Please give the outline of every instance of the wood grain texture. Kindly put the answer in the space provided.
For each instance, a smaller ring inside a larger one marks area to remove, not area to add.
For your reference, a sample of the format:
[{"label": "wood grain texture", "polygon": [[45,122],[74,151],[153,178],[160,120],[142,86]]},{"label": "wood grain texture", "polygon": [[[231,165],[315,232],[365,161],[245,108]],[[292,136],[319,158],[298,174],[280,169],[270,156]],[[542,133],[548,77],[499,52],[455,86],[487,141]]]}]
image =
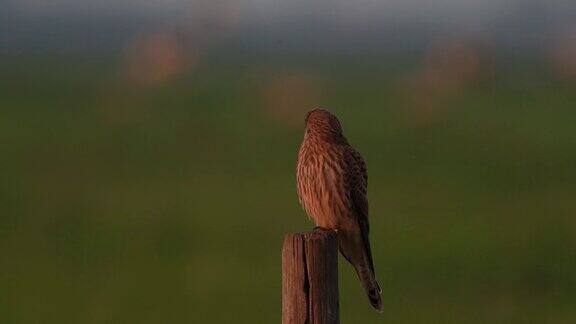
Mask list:
[{"label": "wood grain texture", "polygon": [[300,233],[290,233],[285,236],[282,257],[283,278],[282,317],[283,324],[330,324],[339,323],[338,278],[338,246],[335,232],[323,230],[316,230],[312,232]]}]

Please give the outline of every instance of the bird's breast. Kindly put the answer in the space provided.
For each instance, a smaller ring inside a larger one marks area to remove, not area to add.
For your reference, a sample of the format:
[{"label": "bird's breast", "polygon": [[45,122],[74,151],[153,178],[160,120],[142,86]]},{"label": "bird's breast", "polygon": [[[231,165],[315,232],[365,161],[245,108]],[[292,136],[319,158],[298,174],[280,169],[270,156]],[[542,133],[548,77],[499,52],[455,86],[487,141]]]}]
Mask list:
[{"label": "bird's breast", "polygon": [[347,203],[347,194],[344,189],[343,174],[344,170],[336,155],[322,154],[312,154],[299,161],[297,173],[298,190],[301,203],[308,214],[315,222],[317,226],[334,229],[338,229],[341,217],[345,216]]}]

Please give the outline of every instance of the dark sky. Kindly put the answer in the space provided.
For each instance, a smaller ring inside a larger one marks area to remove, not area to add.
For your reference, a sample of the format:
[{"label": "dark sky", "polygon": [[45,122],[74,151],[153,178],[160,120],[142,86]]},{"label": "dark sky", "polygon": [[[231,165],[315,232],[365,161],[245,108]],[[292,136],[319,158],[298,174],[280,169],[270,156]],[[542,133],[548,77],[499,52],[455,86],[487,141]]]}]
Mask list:
[{"label": "dark sky", "polygon": [[385,47],[390,41],[398,48],[399,39],[407,40],[400,46],[411,46],[410,42],[424,42],[431,37],[457,37],[462,34],[494,40],[501,46],[539,46],[549,38],[568,29],[576,30],[576,1],[570,0],[391,0],[318,0],[314,1],[296,0],[289,1],[273,0],[151,0],[147,1],[129,0],[0,0],[0,50],[14,52],[31,50],[70,49],[109,50],[135,34],[157,29],[170,30],[205,38],[228,34],[230,43],[241,40],[256,44],[276,41],[298,47],[308,44],[328,47],[337,45],[342,39],[359,46]]}]

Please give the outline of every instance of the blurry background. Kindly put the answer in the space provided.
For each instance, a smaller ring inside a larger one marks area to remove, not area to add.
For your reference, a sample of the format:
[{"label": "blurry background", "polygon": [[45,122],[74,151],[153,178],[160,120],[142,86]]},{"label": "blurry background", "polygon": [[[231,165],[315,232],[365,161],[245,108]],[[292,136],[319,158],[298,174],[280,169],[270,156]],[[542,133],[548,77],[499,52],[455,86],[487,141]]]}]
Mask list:
[{"label": "blurry background", "polygon": [[296,198],[294,168],[306,111],[317,106],[329,108],[340,117],[349,140],[362,152],[368,164],[372,246],[385,304],[383,315],[372,311],[351,268],[340,258],[341,317],[343,323],[514,323],[573,323],[576,319],[576,105],[576,4],[572,1],[501,0],[479,1],[370,0],[348,1],[206,0],[98,1],[76,0],[0,0],[0,323],[279,323],[281,312],[280,250],[284,233],[312,229]]}]

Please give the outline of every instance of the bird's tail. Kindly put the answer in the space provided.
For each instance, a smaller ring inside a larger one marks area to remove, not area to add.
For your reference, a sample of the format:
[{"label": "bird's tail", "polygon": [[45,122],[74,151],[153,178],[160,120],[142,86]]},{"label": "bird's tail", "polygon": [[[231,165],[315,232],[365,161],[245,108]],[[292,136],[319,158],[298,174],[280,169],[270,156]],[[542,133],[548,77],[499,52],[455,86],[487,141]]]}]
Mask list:
[{"label": "bird's tail", "polygon": [[374,274],[370,268],[367,264],[361,264],[355,267],[357,274],[366,292],[368,297],[371,304],[377,311],[382,312],[382,308],[381,289],[376,279]]}]

